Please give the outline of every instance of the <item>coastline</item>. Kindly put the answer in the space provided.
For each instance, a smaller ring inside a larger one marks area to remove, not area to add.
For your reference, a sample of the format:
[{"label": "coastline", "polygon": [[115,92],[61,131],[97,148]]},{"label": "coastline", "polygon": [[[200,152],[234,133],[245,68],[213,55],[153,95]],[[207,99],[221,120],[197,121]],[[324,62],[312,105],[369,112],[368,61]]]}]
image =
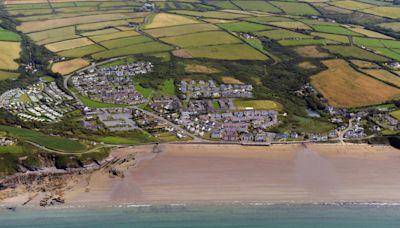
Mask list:
[{"label": "coastline", "polygon": [[[361,144],[304,144],[274,145],[266,147],[254,147],[235,145],[173,144],[162,144],[160,145],[145,145],[114,149],[110,154],[121,162],[113,165],[113,171],[118,170],[118,175],[110,175],[110,167],[98,170],[90,174],[83,174],[69,180],[72,187],[63,192],[65,203],[56,207],[105,207],[179,205],[230,205],[309,204],[339,204],[397,205],[400,201],[400,152],[392,147]],[[0,205],[20,207],[33,192],[29,192],[1,201]],[[34,207],[39,205],[41,194],[34,198],[24,207]]]}]

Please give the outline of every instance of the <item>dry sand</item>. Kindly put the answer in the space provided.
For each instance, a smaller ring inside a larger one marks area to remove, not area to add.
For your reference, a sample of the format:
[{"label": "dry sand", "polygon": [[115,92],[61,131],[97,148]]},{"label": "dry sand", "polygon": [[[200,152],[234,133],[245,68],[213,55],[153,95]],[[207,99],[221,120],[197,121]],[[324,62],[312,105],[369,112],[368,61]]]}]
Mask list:
[{"label": "dry sand", "polygon": [[310,144],[306,146],[300,145],[276,145],[268,147],[258,147],[231,145],[174,145],[160,145],[158,149],[162,153],[152,154],[153,146],[141,146],[133,148],[118,149],[112,152],[114,156],[124,156],[130,153],[137,153],[137,166],[126,168],[124,178],[111,178],[105,172],[98,172],[92,176],[91,180],[85,188],[77,188],[66,194],[67,203],[113,202],[120,203],[183,203],[187,202],[200,203],[243,201],[294,202],[335,202],[339,201],[358,202],[374,201],[387,202],[400,202],[400,151],[390,147],[362,145],[342,145]]}]

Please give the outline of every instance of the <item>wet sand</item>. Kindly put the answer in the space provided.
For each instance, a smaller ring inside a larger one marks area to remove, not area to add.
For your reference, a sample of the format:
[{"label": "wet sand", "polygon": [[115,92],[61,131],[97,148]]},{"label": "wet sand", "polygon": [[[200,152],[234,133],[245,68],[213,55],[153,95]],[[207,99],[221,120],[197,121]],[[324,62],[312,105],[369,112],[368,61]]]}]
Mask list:
[{"label": "wet sand", "polygon": [[152,153],[152,146],[144,146],[120,149],[113,151],[113,156],[123,156],[133,152],[137,153],[137,163],[135,167],[129,167],[124,171],[125,178],[110,178],[104,173],[99,172],[93,175],[86,191],[81,188],[77,188],[66,194],[67,203],[113,202],[120,203],[185,203],[189,202],[198,203],[231,202],[235,201],[250,202],[336,202],[340,201],[355,202],[400,202],[400,151],[390,147],[362,145],[343,145],[309,144],[305,146],[301,145],[276,145],[268,147],[255,147],[232,145],[174,145],[160,145],[158,149],[161,153]]}]

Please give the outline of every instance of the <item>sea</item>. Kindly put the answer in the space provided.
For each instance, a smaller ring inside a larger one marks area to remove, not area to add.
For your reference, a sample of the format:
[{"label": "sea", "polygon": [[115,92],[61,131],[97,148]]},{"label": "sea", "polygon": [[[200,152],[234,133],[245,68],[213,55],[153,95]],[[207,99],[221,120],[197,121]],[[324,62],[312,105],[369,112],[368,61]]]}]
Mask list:
[{"label": "sea", "polygon": [[214,205],[210,206],[168,205],[164,206],[136,205],[118,205],[103,207],[64,207],[38,208],[0,208],[0,227],[31,227],[50,228],[72,227],[99,228],[103,227],[120,228],[182,228],[228,228],[259,228],[263,227],[282,228],[306,228],[310,227],[323,228],[400,228],[400,205],[394,204],[380,204],[376,203],[362,204],[273,204],[255,203],[251,204]]}]

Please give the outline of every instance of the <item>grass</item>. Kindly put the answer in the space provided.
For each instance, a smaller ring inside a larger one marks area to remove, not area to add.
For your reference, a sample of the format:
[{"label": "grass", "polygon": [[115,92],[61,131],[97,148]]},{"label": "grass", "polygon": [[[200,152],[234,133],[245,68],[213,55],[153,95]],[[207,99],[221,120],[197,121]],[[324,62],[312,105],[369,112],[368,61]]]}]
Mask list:
[{"label": "grass", "polygon": [[98,101],[91,100],[90,98],[83,96],[77,93],[75,93],[76,95],[82,103],[86,106],[90,108],[111,108],[122,107],[126,107],[129,105],[122,105],[106,103]]},{"label": "grass", "polygon": [[159,13],[154,16],[150,19],[150,23],[144,26],[145,29],[157,28],[164,27],[174,26],[178,25],[191,24],[200,23],[200,22],[194,19],[184,16],[166,13]]},{"label": "grass", "polygon": [[326,133],[335,128],[335,125],[332,124],[326,121],[314,118],[309,118],[297,116],[294,116],[292,120],[287,124],[286,124],[282,127],[278,127],[277,130],[282,132],[286,132],[291,130],[300,131],[298,132],[317,133]]},{"label": "grass", "polygon": [[185,49],[185,51],[189,56],[197,58],[209,58],[213,59],[232,60],[266,60],[269,58],[265,55],[264,55],[256,50],[245,44],[229,44],[227,45],[208,46],[202,47],[198,47]]},{"label": "grass", "polygon": [[341,1],[331,2],[330,4],[334,5],[338,7],[347,9],[352,10],[360,10],[369,8],[374,7],[376,6],[374,5],[373,5],[356,1],[346,0],[345,1]]},{"label": "grass", "polygon": [[277,102],[270,100],[241,100],[237,99],[239,100],[234,100],[234,104],[237,110],[244,110],[247,108],[252,108],[256,110],[274,110],[281,111],[282,109],[282,105]]},{"label": "grass", "polygon": [[255,11],[261,11],[274,13],[278,13],[282,12],[280,9],[270,4],[269,2],[263,1],[245,0],[246,1],[239,0],[235,0],[234,3],[235,4],[244,10]]},{"label": "grass", "polygon": [[53,64],[51,70],[54,72],[59,73],[62,75],[66,75],[71,73],[84,67],[89,65],[90,63],[90,62],[84,59],[78,58],[76,59],[74,59],[61,62],[56,62],[58,63]]},{"label": "grass", "polygon": [[264,36],[268,38],[276,40],[287,39],[309,39],[314,37],[300,33],[295,32],[287,30],[283,30],[280,29],[276,30],[272,30],[260,32],[255,33],[260,36]]},{"label": "grass", "polygon": [[170,27],[161,28],[149,29],[143,31],[147,33],[154,37],[161,37],[176,36],[206,31],[219,30],[217,26],[210,24],[192,24],[188,25],[182,25]]},{"label": "grass", "polygon": [[103,46],[109,49],[111,49],[123,47],[141,43],[149,42],[153,41],[152,39],[145,36],[137,36],[133,37],[128,37],[117,39],[105,41],[100,43]]},{"label": "grass", "polygon": [[59,52],[57,54],[61,56],[75,58],[82,57],[96,53],[107,50],[105,48],[97,44],[92,44],[94,45],[89,45],[72,49]]},{"label": "grass", "polygon": [[106,34],[112,33],[119,32],[119,30],[114,28],[109,28],[105,29],[98,30],[87,32],[81,33],[82,36],[94,36]]},{"label": "grass", "polygon": [[145,43],[142,43],[114,49],[102,52],[97,53],[91,56],[96,60],[98,60],[111,58],[121,56],[131,55],[138,54],[154,53],[168,51],[172,50],[172,47],[161,43],[155,42],[149,42]]},{"label": "grass", "polygon": [[45,47],[49,50],[53,52],[58,52],[62,51],[76,48],[80,47],[94,44],[92,41],[87,38],[78,38],[76,39],[66,40],[64,41],[53,43],[45,45]]},{"label": "grass", "polygon": [[353,58],[366,60],[384,62],[384,61],[388,61],[388,59],[384,57],[354,46],[348,46],[332,45],[323,47],[333,54],[341,55],[343,57],[349,58],[347,57]]},{"label": "grass", "polygon": [[0,41],[21,41],[21,38],[17,33],[5,30],[0,30]]},{"label": "grass", "polygon": [[398,120],[400,120],[400,110],[398,110],[390,112],[390,115]]},{"label": "grass", "polygon": [[0,146],[0,154],[5,153],[20,153],[24,152],[23,147],[21,146],[15,145],[11,145],[9,146]]},{"label": "grass", "polygon": [[271,1],[271,4],[281,9],[285,12],[290,15],[320,15],[320,13],[312,7],[306,3],[294,2],[287,2]]},{"label": "grass", "polygon": [[208,1],[207,4],[216,6],[223,9],[239,9],[238,7],[229,1]]},{"label": "grass", "polygon": [[353,28],[349,28],[353,31],[357,33],[359,33],[371,38],[389,39],[393,39],[392,37],[373,31],[360,27],[355,27]]},{"label": "grass", "polygon": [[357,33],[352,31],[351,30],[340,26],[322,25],[313,25],[312,28],[316,31],[325,33],[329,33],[343,35],[359,36],[361,35]]},{"label": "grass", "polygon": [[394,40],[381,40],[381,41],[385,46],[385,47],[389,48],[393,48],[398,49],[400,48],[400,41]]},{"label": "grass", "polygon": [[106,63],[99,65],[98,66],[99,68],[103,68],[114,67],[114,66],[130,64],[136,61],[137,60],[133,57],[130,57],[126,58],[120,59]]},{"label": "grass", "polygon": [[0,81],[3,80],[15,79],[18,78],[19,74],[19,73],[5,71],[1,71],[0,69]]},{"label": "grass", "polygon": [[128,131],[127,136],[121,137],[123,136],[110,136],[100,137],[96,139],[99,141],[108,144],[112,144],[116,145],[121,144],[138,144],[154,142],[156,141],[153,136],[141,130],[134,130],[133,132],[129,132]]},{"label": "grass", "polygon": [[292,21],[294,20],[287,17],[271,16],[266,16],[264,17],[259,17],[245,18],[242,20],[253,22],[264,24],[269,24],[271,22],[287,22]]},{"label": "grass", "polygon": [[19,58],[20,57],[21,47],[19,42],[0,41],[0,69],[7,70],[14,70],[18,69],[18,64],[15,60]]},{"label": "grass", "polygon": [[265,25],[263,25],[247,22],[235,22],[233,23],[224,23],[218,24],[218,26],[226,30],[233,32],[251,32],[264,30],[273,29],[273,27]]},{"label": "grass", "polygon": [[[97,31],[97,30],[115,26],[120,26],[129,24],[127,20],[111,20],[113,21],[95,22],[96,23],[81,24],[76,26],[77,30],[82,30],[80,31],[88,30]],[[133,20],[129,20],[131,21],[135,21],[142,22],[142,19],[137,19]]]},{"label": "grass", "polygon": [[53,77],[47,76],[43,76],[45,77],[41,77],[42,80],[46,82],[53,82],[55,79]]},{"label": "grass", "polygon": [[223,83],[228,84],[244,84],[244,83],[237,79],[233,77],[227,76],[222,76],[221,79]]},{"label": "grass", "polygon": [[233,19],[247,17],[246,15],[233,13],[220,11],[211,11],[203,12],[195,11],[179,10],[175,10],[171,12],[173,12],[179,14],[194,16],[207,18],[222,19]]},{"label": "grass", "polygon": [[356,71],[350,67],[348,63],[343,60],[336,59],[338,60],[328,60],[323,62],[328,68],[328,69],[312,77],[311,80],[312,85],[327,99],[329,104],[336,107],[353,107],[366,106],[378,104],[400,97],[400,90],[386,84]]},{"label": "grass", "polygon": [[171,54],[168,52],[161,52],[159,53],[148,53],[144,55],[148,56],[155,57],[160,59],[162,62],[169,62],[171,59]]},{"label": "grass", "polygon": [[138,32],[134,31],[123,31],[119,32],[111,33],[99,35],[90,37],[90,39],[96,42],[100,42],[104,41],[111,40],[119,38],[128,37],[137,36],[141,35]]},{"label": "grass", "polygon": [[382,44],[381,40],[372,38],[358,37],[353,37],[353,42],[358,45],[360,46],[373,47],[384,47],[383,42]]},{"label": "grass", "polygon": [[153,90],[150,88],[146,88],[140,85],[140,82],[134,82],[135,89],[144,97],[146,98],[150,98],[151,94],[152,96]]},{"label": "grass", "polygon": [[400,22],[390,22],[388,23],[384,23],[378,24],[379,27],[391,30],[398,32],[400,32]]},{"label": "grass", "polygon": [[220,31],[207,31],[209,32],[204,32],[184,35],[172,37],[161,38],[162,41],[181,47],[185,48],[186,47],[190,47],[207,46],[212,45],[223,44],[242,43],[239,39],[232,35],[228,33]]},{"label": "grass", "polygon": [[380,80],[396,86],[399,87],[400,87],[400,77],[388,71],[381,69],[367,69],[369,70],[364,70],[362,71]]},{"label": "grass", "polygon": [[400,61],[400,54],[394,51],[387,48],[380,48],[374,47],[373,49],[379,54],[395,60]]},{"label": "grass", "polygon": [[29,129],[19,128],[2,125],[0,125],[0,130],[6,132],[13,137],[33,142],[50,149],[72,153],[83,152],[86,148],[84,145],[77,141],[67,139],[62,137],[45,135],[45,134],[35,131]]},{"label": "grass", "polygon": [[175,86],[174,81],[173,79],[169,79],[165,81],[163,81],[165,82],[161,85],[160,90],[161,95],[166,96],[172,96],[176,94],[176,90]]}]

